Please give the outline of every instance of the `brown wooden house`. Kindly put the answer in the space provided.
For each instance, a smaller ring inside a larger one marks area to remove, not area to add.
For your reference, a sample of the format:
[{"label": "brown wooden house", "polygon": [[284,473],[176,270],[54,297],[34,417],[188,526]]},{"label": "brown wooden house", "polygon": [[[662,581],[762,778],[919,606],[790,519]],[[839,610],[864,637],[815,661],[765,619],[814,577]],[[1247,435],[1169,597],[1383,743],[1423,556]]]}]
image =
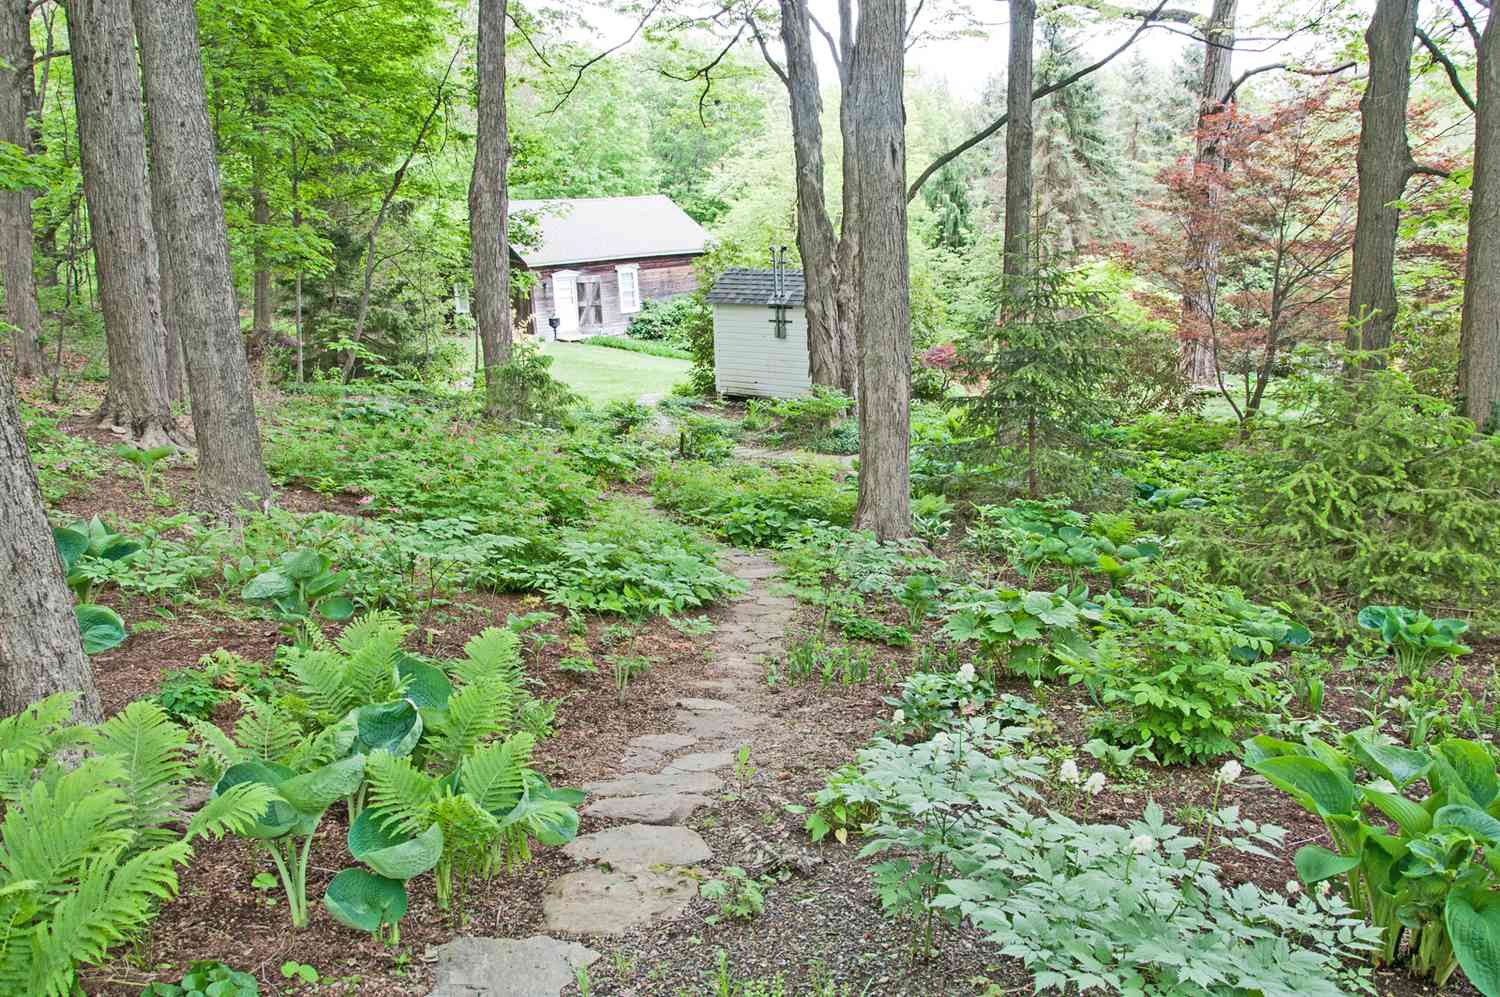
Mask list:
[{"label": "brown wooden house", "polygon": [[[706,232],[665,195],[630,197],[511,201],[512,216],[530,222],[537,235],[534,246],[511,246],[513,263],[536,277],[529,298],[517,301],[517,318],[538,339],[572,341],[595,335],[622,335],[644,301],[666,299],[697,290],[693,262],[704,252]],[[555,332],[549,320],[558,318]]]}]

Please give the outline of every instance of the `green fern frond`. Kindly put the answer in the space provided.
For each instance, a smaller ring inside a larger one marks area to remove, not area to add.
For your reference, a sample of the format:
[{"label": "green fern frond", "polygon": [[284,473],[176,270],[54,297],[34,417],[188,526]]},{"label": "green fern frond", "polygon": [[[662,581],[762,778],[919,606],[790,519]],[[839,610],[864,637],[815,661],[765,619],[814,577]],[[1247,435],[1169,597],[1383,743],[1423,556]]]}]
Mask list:
[{"label": "green fern frond", "polygon": [[69,721],[78,696],[76,692],[62,692],[50,696],[11,716],[0,718],[0,753],[15,753],[29,756],[39,761],[53,751],[59,733]]},{"label": "green fern frond", "polygon": [[505,735],[511,730],[514,711],[513,689],[499,681],[489,680],[466,685],[451,696],[445,713],[435,727],[430,749],[449,767],[455,767],[469,754],[487,740]]},{"label": "green fern frond", "polygon": [[177,838],[175,833],[163,827],[181,807],[190,773],[187,734],[155,703],[137,700],[101,725],[95,743],[97,755],[117,758],[124,768],[125,776],[122,785],[132,827],[141,834],[134,848],[150,847]]},{"label": "green fern frond", "polygon": [[493,742],[480,748],[464,759],[460,767],[460,784],[464,792],[468,793],[488,812],[501,816],[509,813],[521,801],[525,788],[525,778],[536,741],[529,733],[515,733],[502,742]]},{"label": "green fern frond", "polygon": [[389,702],[398,698],[405,683],[397,671],[396,663],[405,628],[401,630],[383,630],[376,633],[348,657],[345,667],[344,684],[351,694],[351,708],[365,704]]},{"label": "green fern frond", "polygon": [[437,780],[415,768],[409,757],[395,757],[385,751],[376,751],[369,755],[366,763],[365,774],[368,785],[367,806],[378,813],[381,825],[399,828],[406,833],[418,834],[432,824],[431,806],[437,789]]},{"label": "green fern frond", "polygon": [[457,663],[453,671],[465,682],[475,682],[485,678],[497,679],[506,685],[519,690],[524,686],[526,677],[521,662],[519,636],[508,627],[490,627],[471,638],[463,647],[468,659]]},{"label": "green fern frond", "polygon": [[375,610],[356,616],[344,630],[336,642],[339,649],[347,656],[354,656],[372,643],[391,647],[391,654],[405,639],[412,629],[402,622],[398,614],[389,610]]},{"label": "green fern frond", "polygon": [[286,665],[297,683],[300,691],[313,709],[339,717],[354,705],[354,695],[346,680],[347,665],[345,657],[337,650],[325,647],[305,650],[295,649],[288,654]]},{"label": "green fern frond", "polygon": [[238,784],[211,798],[191,819],[184,840],[190,842],[203,835],[219,840],[227,833],[246,834],[278,797],[273,788],[262,783],[248,782]]},{"label": "green fern frond", "polygon": [[242,695],[238,698],[243,711],[235,725],[234,738],[249,758],[270,762],[281,762],[296,749],[302,738],[302,732],[296,723],[285,712],[272,703]]},{"label": "green fern frond", "polygon": [[471,795],[446,787],[430,803],[431,820],[442,828],[444,836],[444,860],[462,875],[482,868],[493,844],[502,834],[500,824],[492,814],[482,808]]},{"label": "green fern frond", "polygon": [[336,727],[327,727],[317,733],[301,738],[296,746],[285,755],[284,764],[298,771],[305,771],[318,768],[337,760],[338,754],[335,745],[338,731]]},{"label": "green fern frond", "polygon": [[0,825],[0,889],[27,881],[34,881],[37,894],[48,902],[68,893],[87,864],[102,855],[123,852],[136,838],[130,823],[131,813],[120,787],[126,780],[125,766],[115,757],[88,758],[51,784],[39,781],[9,806]]},{"label": "green fern frond", "polygon": [[192,729],[199,741],[198,755],[201,763],[206,761],[211,781],[216,781],[219,776],[232,765],[248,759],[249,754],[246,750],[235,744],[224,731],[209,721],[194,719],[191,723]]}]

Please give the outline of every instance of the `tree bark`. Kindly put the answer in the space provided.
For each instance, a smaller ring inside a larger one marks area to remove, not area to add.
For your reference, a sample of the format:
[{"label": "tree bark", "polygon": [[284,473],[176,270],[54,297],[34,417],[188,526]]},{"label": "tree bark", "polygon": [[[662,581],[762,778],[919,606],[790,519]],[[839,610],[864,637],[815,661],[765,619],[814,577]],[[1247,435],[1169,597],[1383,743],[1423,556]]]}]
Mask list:
[{"label": "tree bark", "polygon": [[1397,307],[1394,274],[1395,248],[1399,223],[1399,209],[1395,203],[1401,197],[1413,165],[1407,137],[1406,118],[1410,86],[1410,67],[1418,13],[1418,0],[1378,0],[1365,36],[1369,59],[1369,77],[1360,103],[1361,121],[1357,159],[1359,184],[1349,303],[1348,347],[1355,350],[1382,350],[1390,347]]},{"label": "tree bark", "polygon": [[1031,110],[1034,69],[1033,47],[1036,12],[1036,0],[1010,0],[1009,45],[1007,89],[1006,164],[1003,248],[1004,253],[1003,272],[1007,280],[1026,273],[1030,264],[1031,247],[1030,218],[1033,190],[1033,162],[1034,129]]},{"label": "tree bark", "polygon": [[166,382],[165,334],[161,314],[157,251],[145,172],[145,153],[140,82],[128,6],[106,0],[68,0],[68,19],[85,198],[88,206],[109,358],[110,384],[99,418],[102,425],[124,427],[133,442],[146,447],[180,443],[182,436],[170,410]]},{"label": "tree bark", "polygon": [[98,696],[72,607],[72,599],[63,579],[62,565],[51,534],[9,376],[0,369],[0,715],[11,715],[54,693],[72,690],[81,694],[74,715],[81,722],[96,722],[102,719]]},{"label": "tree bark", "polygon": [[252,337],[257,346],[257,356],[263,356],[266,345],[270,342],[273,323],[271,276],[264,245],[267,230],[271,220],[268,194],[263,186],[263,166],[257,164],[252,196],[252,218],[255,235],[253,243],[253,278]]},{"label": "tree bark", "polygon": [[1490,432],[1500,432],[1500,42],[1496,25],[1500,15],[1492,8],[1477,49],[1475,146],[1461,331],[1460,390],[1468,416]]},{"label": "tree bark", "polygon": [[842,371],[846,361],[853,366],[855,355],[840,350],[838,304],[836,294],[839,279],[836,258],[837,239],[827,210],[821,117],[822,107],[818,76],[813,54],[807,0],[781,0],[781,32],[787,58],[786,73],[790,104],[796,174],[797,216],[797,242],[804,273],[809,352],[809,370],[812,383],[842,389],[846,382]]},{"label": "tree bark", "polygon": [[[29,378],[41,375],[44,365],[39,339],[41,326],[34,271],[32,201],[35,195],[32,190],[0,191],[0,250],[4,257],[4,282],[7,320],[12,327],[16,375]],[[31,14],[28,0],[5,0],[0,13],[0,58],[9,68],[0,64],[0,140],[31,151],[31,132],[27,119],[34,90],[33,51],[30,39]]]},{"label": "tree bark", "polygon": [[903,0],[866,0],[860,11],[849,98],[859,141],[853,159],[860,211],[843,222],[858,238],[857,297],[859,316],[860,403],[858,409],[860,433],[859,496],[855,519],[857,527],[871,530],[882,540],[911,535],[909,455],[911,348],[907,230],[903,88],[905,10]]},{"label": "tree bark", "polygon": [[271,497],[271,486],[263,463],[248,366],[235,301],[222,194],[192,0],[132,0],[140,46],[146,104],[151,117],[151,176],[159,211],[157,218],[164,290],[163,303],[169,325],[181,330],[192,399],[191,413],[198,449],[198,503],[216,511],[229,512]]},{"label": "tree bark", "polygon": [[468,196],[473,285],[473,312],[483,352],[486,415],[499,419],[505,408],[505,385],[499,370],[510,361],[512,349],[507,177],[509,152],[506,111],[506,0],[479,0],[476,64],[478,77],[478,107],[474,163]]},{"label": "tree bark", "polygon": [[[1195,165],[1200,176],[1217,174],[1229,168],[1221,137],[1210,133],[1210,117],[1224,111],[1233,85],[1231,74],[1238,0],[1215,0],[1205,30],[1205,60],[1199,103]],[[1208,325],[1216,308],[1219,241],[1211,234],[1191,229],[1187,232],[1188,258],[1185,272],[1197,281],[1182,290],[1182,309],[1185,327]],[[1218,364],[1213,340],[1194,335],[1182,342],[1182,365],[1190,384],[1199,386],[1218,383]],[[1219,187],[1209,179],[1205,189],[1205,218],[1218,211]]]}]

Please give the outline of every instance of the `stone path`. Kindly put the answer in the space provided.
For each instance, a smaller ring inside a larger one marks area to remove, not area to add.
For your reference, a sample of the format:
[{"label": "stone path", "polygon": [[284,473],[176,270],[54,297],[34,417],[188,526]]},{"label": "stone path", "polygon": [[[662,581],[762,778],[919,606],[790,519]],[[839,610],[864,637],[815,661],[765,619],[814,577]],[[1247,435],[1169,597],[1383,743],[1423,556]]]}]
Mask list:
[{"label": "stone path", "polygon": [[[655,919],[679,914],[697,895],[697,878],[684,870],[713,858],[710,844],[684,823],[714,803],[712,794],[724,788],[722,773],[735,767],[738,750],[768,718],[740,704],[753,702],[763,680],[761,657],[779,652],[796,607],[792,598],[771,594],[769,580],[779,572],[773,563],[752,553],[732,552],[723,558],[725,569],[748,584],[748,593],[733,603],[713,634],[707,677],[692,683],[674,703],[673,729],[634,737],[615,777],[583,786],[592,798],[582,813],[595,821],[617,822],[603,830],[583,835],[564,848],[565,853],[585,866],[550,883],[543,901],[545,931],[568,935],[603,937],[619,935]],[[575,978],[575,969],[592,964],[600,955],[582,944],[539,935],[524,940],[463,937],[429,951],[437,960],[435,997],[554,997]]]}]

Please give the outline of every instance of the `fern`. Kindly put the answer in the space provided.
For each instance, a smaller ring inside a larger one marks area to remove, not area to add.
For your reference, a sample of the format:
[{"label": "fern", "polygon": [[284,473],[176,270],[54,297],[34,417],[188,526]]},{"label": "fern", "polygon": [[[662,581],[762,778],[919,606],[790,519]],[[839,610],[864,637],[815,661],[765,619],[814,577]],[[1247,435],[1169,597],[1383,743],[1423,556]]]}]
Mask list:
[{"label": "fern", "polygon": [[55,748],[61,731],[69,720],[78,696],[76,692],[61,692],[45,698],[17,714],[0,719],[0,753],[18,753],[40,759],[50,754]]},{"label": "fern", "polygon": [[42,897],[56,900],[69,891],[87,863],[101,855],[118,853],[130,845],[136,835],[129,825],[130,812],[120,788],[126,773],[120,761],[114,758],[92,758],[61,776],[53,786],[40,781],[8,808],[0,828],[0,889],[31,880]]},{"label": "fern", "polygon": [[522,667],[518,635],[508,627],[490,627],[470,639],[463,648],[468,658],[454,665],[454,673],[467,684],[487,679],[496,679],[505,685],[518,690],[524,687],[526,677]]},{"label": "fern", "polygon": [[494,742],[481,748],[465,759],[459,769],[459,784],[485,810],[498,816],[503,816],[511,812],[521,800],[525,792],[527,768],[536,741],[528,733],[516,733],[502,742]]},{"label": "fern", "polygon": [[504,735],[512,728],[516,690],[496,679],[487,679],[463,686],[450,697],[446,712],[436,721],[429,749],[448,767],[454,767],[489,738]]},{"label": "fern", "polygon": [[430,808],[438,781],[415,768],[409,757],[396,758],[384,751],[375,751],[368,756],[365,772],[368,788],[368,806],[379,814],[380,823],[408,834],[419,834],[433,823]]},{"label": "fern", "polygon": [[177,834],[163,827],[182,807],[189,775],[187,733],[172,721],[166,712],[155,703],[137,700],[99,727],[94,749],[98,755],[117,758],[124,769],[123,788],[130,826],[139,829],[140,836],[132,848],[144,848],[174,839]]},{"label": "fern", "polygon": [[260,818],[278,797],[274,789],[261,783],[249,782],[236,785],[213,797],[193,816],[184,839],[190,842],[201,836],[207,836],[219,841],[225,834],[248,834]]},{"label": "fern", "polygon": [[297,748],[302,739],[302,733],[296,722],[275,704],[255,699],[242,694],[239,698],[243,713],[235,725],[235,740],[242,748],[243,758],[271,762],[281,762]]},{"label": "fern", "polygon": [[393,613],[373,612],[356,618],[334,644],[319,640],[311,649],[292,651],[288,659],[288,667],[309,704],[328,719],[337,719],[360,705],[388,702],[399,697],[404,685],[396,669],[400,646],[410,630]]}]

